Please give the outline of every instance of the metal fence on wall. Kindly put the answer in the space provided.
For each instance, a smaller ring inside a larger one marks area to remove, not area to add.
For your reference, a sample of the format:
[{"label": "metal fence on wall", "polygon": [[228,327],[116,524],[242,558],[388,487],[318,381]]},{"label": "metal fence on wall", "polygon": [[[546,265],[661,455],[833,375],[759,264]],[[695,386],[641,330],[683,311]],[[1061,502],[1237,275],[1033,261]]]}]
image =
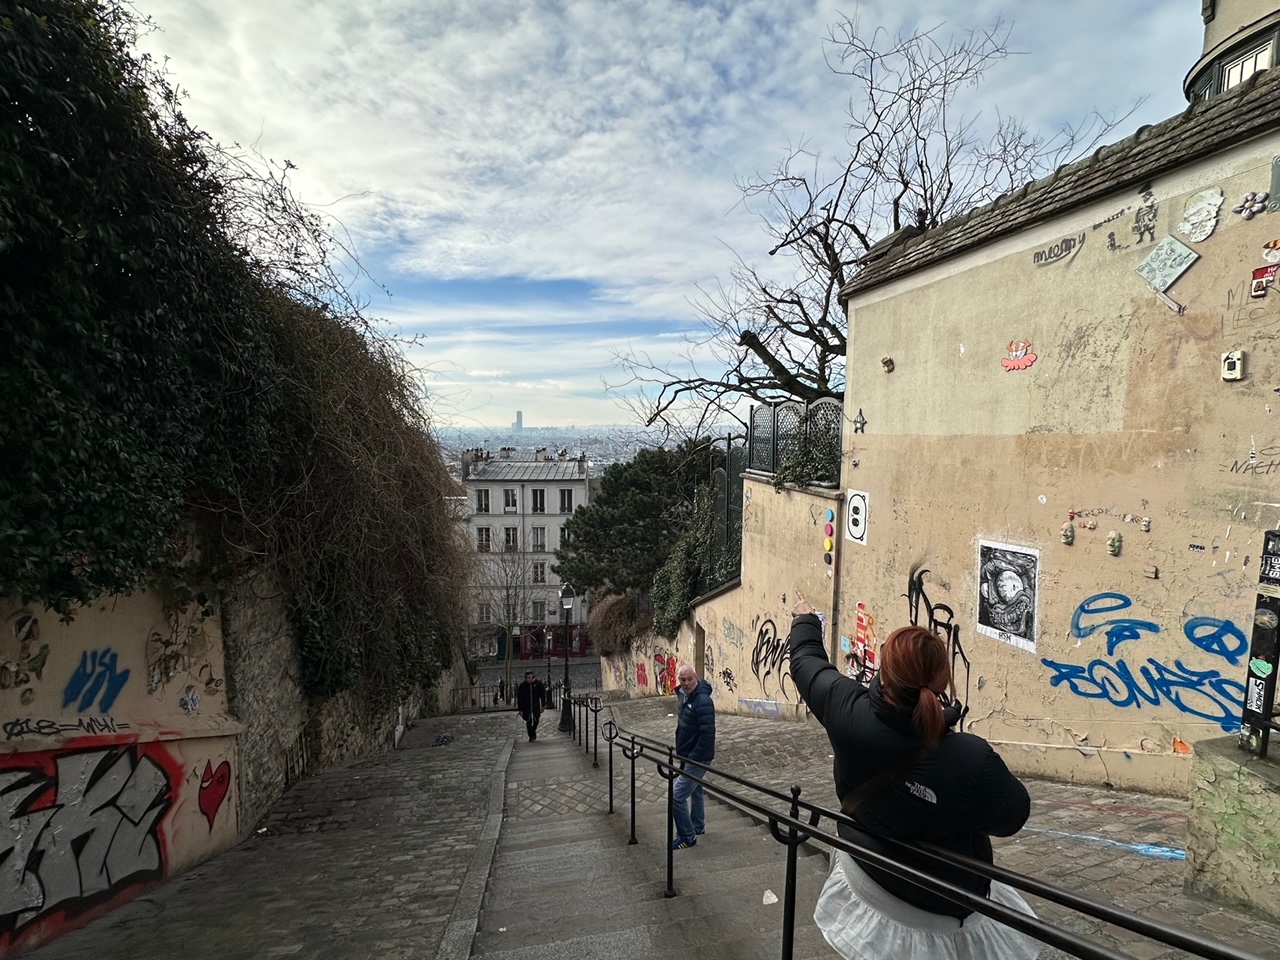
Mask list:
[{"label": "metal fence on wall", "polygon": [[740,574],[742,525],[743,475],[748,463],[748,451],[746,445],[734,442],[731,437],[725,441],[725,466],[713,468],[711,481],[715,497],[713,512],[711,554],[709,568],[705,570],[699,592],[706,593],[736,578]]},{"label": "metal fence on wall", "polygon": [[806,405],[793,401],[753,407],[750,413],[748,443],[748,469],[769,474],[778,473],[786,464],[804,458],[811,462],[812,482],[835,485],[839,483],[843,413],[841,401],[831,398],[825,398]]}]

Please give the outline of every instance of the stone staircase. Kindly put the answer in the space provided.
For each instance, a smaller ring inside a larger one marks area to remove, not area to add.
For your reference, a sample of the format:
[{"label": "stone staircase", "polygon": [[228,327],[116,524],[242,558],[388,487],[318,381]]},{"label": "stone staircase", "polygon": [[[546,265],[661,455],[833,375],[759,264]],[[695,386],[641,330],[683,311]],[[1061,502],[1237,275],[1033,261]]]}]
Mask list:
[{"label": "stone staircase", "polygon": [[[638,761],[637,845],[630,845],[629,764],[615,751],[615,814],[608,814],[607,754],[603,744],[599,769],[566,734],[554,732],[548,723],[536,743],[518,742],[507,770],[507,804],[471,955],[489,960],[604,960],[700,958],[711,960],[775,960],[780,957],[786,851],[759,823],[707,797],[707,833],[693,849],[674,852],[674,898],[666,898],[666,784],[647,761]],[[802,847],[798,865],[795,959],[835,958],[813,925],[812,910],[827,870],[826,859]]]}]

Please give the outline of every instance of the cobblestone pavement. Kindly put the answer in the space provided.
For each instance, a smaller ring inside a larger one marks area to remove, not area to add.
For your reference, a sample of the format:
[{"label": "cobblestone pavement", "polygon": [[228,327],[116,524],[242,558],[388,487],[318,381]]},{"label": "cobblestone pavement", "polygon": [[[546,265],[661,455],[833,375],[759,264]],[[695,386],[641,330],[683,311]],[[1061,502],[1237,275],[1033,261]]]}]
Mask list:
[{"label": "cobblestone pavement", "polygon": [[524,729],[511,713],[425,719],[407,733],[400,750],[304,780],[291,788],[272,810],[256,834],[238,846],[30,955],[37,960],[150,960],[157,957],[190,960],[244,960],[290,956],[312,960],[387,960],[468,957],[501,819],[505,770],[514,735]]},{"label": "cobblestone pavement", "polygon": [[[1029,825],[1013,838],[994,838],[999,865],[1240,948],[1266,958],[1280,957],[1280,926],[1245,908],[1210,901],[1203,895],[1183,891],[1184,862],[1176,858],[1187,844],[1187,800],[1027,779],[1033,802]],[[838,806],[831,777],[831,750],[820,725],[728,715],[717,716],[717,767],[784,791],[798,783],[804,798],[832,807]],[[1116,948],[1139,960],[1180,960],[1190,955],[1029,895],[1040,917]],[[622,728],[670,742],[674,733],[674,698],[613,703],[614,714]]]}]

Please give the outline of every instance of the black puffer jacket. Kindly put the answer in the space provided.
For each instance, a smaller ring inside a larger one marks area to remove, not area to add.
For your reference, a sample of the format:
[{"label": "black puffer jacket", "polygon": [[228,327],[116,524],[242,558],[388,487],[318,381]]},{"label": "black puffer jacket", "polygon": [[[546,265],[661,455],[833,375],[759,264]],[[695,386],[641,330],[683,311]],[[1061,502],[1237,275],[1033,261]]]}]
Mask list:
[{"label": "black puffer jacket", "polygon": [[[929,750],[901,777],[895,778],[862,803],[854,817],[863,828],[839,827],[844,837],[985,896],[990,882],[923,856],[908,855],[881,837],[923,841],[990,863],[993,859],[990,835],[1009,836],[1020,830],[1030,814],[1030,798],[1025,788],[986,741],[972,734],[948,732],[935,749]],[[878,676],[867,686],[843,675],[829,662],[823,648],[820,620],[814,615],[800,615],[793,619],[789,640],[792,677],[798,691],[827,732],[834,754],[834,776],[837,793],[842,799],[883,770],[903,761],[925,745],[912,720],[916,701],[891,704],[881,690]],[[900,899],[931,912],[964,919],[971,911],[877,868],[860,864],[881,886]]]}]

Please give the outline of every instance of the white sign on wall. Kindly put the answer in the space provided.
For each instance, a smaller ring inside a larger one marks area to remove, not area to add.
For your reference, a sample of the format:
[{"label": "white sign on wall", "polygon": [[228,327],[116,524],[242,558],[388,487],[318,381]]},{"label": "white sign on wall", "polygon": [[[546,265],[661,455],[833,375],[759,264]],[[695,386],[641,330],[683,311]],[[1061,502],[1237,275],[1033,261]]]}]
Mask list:
[{"label": "white sign on wall", "polygon": [[862,491],[848,490],[846,494],[845,513],[845,534],[847,539],[866,547],[869,521],[869,494]]}]

